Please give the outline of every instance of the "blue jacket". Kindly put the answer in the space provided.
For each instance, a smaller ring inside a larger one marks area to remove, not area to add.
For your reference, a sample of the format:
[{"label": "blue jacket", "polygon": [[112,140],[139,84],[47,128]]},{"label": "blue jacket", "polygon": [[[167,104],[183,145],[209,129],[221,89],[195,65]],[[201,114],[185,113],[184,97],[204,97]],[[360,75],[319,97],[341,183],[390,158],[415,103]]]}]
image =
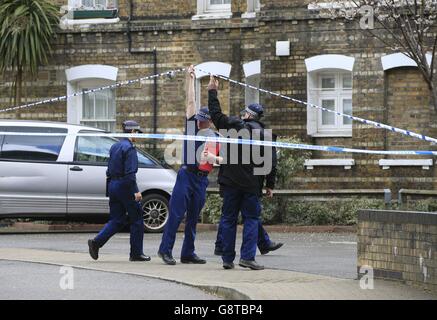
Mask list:
[{"label": "blue jacket", "polygon": [[128,187],[132,193],[138,193],[139,191],[136,181],[136,174],[138,170],[138,156],[135,147],[129,139],[123,138],[118,142],[111,147],[110,152],[110,157],[108,163],[108,168],[106,174],[109,179],[114,178],[120,179],[126,182]]}]

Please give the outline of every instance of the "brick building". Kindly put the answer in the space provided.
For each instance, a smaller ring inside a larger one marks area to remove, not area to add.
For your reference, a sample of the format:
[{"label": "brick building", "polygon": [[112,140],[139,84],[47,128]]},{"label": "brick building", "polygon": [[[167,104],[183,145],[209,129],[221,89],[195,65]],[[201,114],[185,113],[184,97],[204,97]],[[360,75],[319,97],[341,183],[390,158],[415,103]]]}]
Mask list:
[{"label": "brick building", "polygon": [[[49,65],[40,68],[37,78],[26,82],[27,101],[34,101],[142,76],[186,66],[192,63],[235,79],[343,112],[437,137],[436,115],[429,101],[430,94],[416,67],[402,55],[391,51],[362,31],[356,23],[322,18],[309,7],[309,0],[187,0],[183,1],[129,0],[56,0],[64,15],[53,43],[54,52]],[[139,119],[148,132],[177,132],[182,131],[185,105],[184,78],[180,73],[173,78],[161,78],[96,94],[8,114],[0,113],[0,117],[71,122],[116,129],[124,119]],[[303,106],[254,92],[222,81],[220,95],[224,110],[237,115],[245,103],[259,101],[267,107],[266,123],[279,135],[299,137],[305,143],[377,150],[436,150],[435,146],[410,138],[313,110]],[[296,189],[373,189],[390,188],[394,192],[400,188],[419,189],[435,189],[437,182],[434,159],[341,154],[314,152],[305,167],[293,180]],[[7,75],[0,84],[0,106],[8,106],[11,82]],[[206,85],[208,78],[199,73],[197,81],[197,93],[201,104],[206,104]]]}]

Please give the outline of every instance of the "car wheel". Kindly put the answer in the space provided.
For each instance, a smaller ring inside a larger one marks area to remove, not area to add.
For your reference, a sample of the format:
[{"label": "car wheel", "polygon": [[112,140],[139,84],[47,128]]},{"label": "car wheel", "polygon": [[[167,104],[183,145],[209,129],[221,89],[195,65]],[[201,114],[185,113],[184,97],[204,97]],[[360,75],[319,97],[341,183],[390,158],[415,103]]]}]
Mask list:
[{"label": "car wheel", "polygon": [[169,202],[167,198],[161,195],[157,194],[150,194],[145,196],[144,196],[141,202],[143,213],[144,227],[146,232],[150,232],[155,233],[162,232],[168,219],[169,213]]}]

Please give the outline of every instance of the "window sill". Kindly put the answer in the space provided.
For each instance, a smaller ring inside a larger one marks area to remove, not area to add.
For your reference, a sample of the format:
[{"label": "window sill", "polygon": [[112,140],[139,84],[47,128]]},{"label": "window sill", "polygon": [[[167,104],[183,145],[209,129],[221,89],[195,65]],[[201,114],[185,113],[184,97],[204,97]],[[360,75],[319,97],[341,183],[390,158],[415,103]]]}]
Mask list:
[{"label": "window sill", "polygon": [[117,23],[121,20],[118,18],[109,19],[107,18],[97,18],[93,19],[61,19],[60,24],[61,29],[65,29],[71,26],[77,25],[81,25],[102,24],[112,24]]},{"label": "window sill", "polygon": [[242,14],[241,17],[243,19],[252,19],[256,18],[257,14],[257,12],[246,12]]},{"label": "window sill", "polygon": [[344,167],[345,170],[350,170],[353,165],[354,167],[355,163],[354,159],[312,159],[310,160],[306,160],[304,166],[305,166],[307,170],[313,170],[315,166],[333,166]]},{"label": "window sill", "polygon": [[423,170],[429,170],[430,166],[434,165],[433,164],[433,160],[431,159],[381,159],[380,161],[379,159],[379,164],[382,168],[384,170],[390,169],[390,167],[401,166],[418,167],[422,167]]},{"label": "window sill", "polygon": [[352,131],[324,131],[320,132],[317,132],[309,135],[315,138],[319,138],[328,137],[326,138],[333,137],[337,137],[352,138]]},{"label": "window sill", "polygon": [[218,12],[216,13],[206,13],[198,15],[193,16],[192,19],[194,21],[205,20],[224,19],[231,19],[232,17],[232,12]]}]

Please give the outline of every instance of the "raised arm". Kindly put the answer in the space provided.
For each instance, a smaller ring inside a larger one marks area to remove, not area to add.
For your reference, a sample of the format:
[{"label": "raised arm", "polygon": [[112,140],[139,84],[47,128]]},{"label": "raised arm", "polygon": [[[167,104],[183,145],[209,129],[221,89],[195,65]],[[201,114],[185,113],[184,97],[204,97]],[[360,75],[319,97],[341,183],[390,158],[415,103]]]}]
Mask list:
[{"label": "raised arm", "polygon": [[234,128],[238,130],[244,127],[244,123],[241,119],[234,117],[229,117],[222,112],[219,100],[218,99],[218,84],[219,86],[218,80],[211,76],[210,78],[210,82],[208,86],[208,107],[211,119],[217,129],[229,129]]},{"label": "raised arm", "polygon": [[187,71],[186,78],[186,114],[187,119],[193,117],[196,113],[195,89],[195,77],[194,66],[191,65],[188,69]]}]

